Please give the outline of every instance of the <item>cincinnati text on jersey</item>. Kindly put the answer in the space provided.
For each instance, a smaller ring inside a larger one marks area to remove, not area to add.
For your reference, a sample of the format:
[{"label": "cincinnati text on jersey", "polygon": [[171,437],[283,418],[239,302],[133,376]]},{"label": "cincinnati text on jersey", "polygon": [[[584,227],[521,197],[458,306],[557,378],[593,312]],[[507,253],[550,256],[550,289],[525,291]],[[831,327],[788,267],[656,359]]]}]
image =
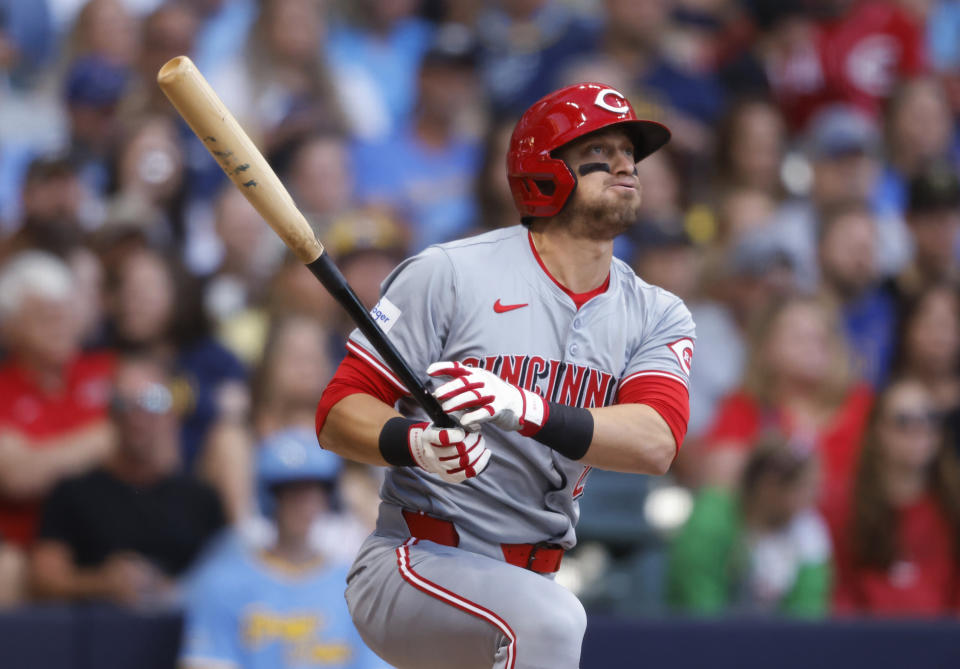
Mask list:
[{"label": "cincinnati text on jersey", "polygon": [[617,387],[616,379],[609,373],[590,367],[537,356],[500,354],[482,357],[468,357],[462,360],[462,364],[474,367],[480,367],[497,375],[507,382],[537,393],[549,401],[567,405],[588,408],[606,406],[612,403]]}]

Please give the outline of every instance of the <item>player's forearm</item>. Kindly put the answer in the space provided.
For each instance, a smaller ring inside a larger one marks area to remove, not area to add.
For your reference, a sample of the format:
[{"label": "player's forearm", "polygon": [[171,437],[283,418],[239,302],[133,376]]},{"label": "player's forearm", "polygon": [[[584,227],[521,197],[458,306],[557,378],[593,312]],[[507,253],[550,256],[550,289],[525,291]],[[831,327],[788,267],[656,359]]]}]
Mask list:
[{"label": "player's forearm", "polygon": [[321,445],[347,459],[362,463],[383,466],[388,464],[382,457],[379,447],[379,438],[384,425],[389,419],[399,416],[399,413],[376,398],[363,393],[356,393],[344,397],[331,408],[321,431],[318,436]]},{"label": "player's forearm", "polygon": [[580,461],[597,468],[630,473],[661,475],[667,472],[674,458],[677,448],[674,437],[665,420],[653,409],[648,406],[639,404],[623,404],[589,410],[594,420],[594,430],[589,449]]}]

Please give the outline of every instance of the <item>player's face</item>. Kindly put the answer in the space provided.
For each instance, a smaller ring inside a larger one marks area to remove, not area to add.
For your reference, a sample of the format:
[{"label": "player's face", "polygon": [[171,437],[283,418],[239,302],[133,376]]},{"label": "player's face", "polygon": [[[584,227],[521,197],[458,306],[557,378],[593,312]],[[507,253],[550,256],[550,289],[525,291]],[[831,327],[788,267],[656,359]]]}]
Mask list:
[{"label": "player's face", "polygon": [[623,232],[639,219],[641,200],[641,189],[637,175],[633,145],[626,133],[621,130],[611,129],[596,132],[579,139],[562,149],[559,155],[570,167],[577,176],[578,183],[571,200],[558,218],[566,220],[576,234],[593,239],[611,239]]}]

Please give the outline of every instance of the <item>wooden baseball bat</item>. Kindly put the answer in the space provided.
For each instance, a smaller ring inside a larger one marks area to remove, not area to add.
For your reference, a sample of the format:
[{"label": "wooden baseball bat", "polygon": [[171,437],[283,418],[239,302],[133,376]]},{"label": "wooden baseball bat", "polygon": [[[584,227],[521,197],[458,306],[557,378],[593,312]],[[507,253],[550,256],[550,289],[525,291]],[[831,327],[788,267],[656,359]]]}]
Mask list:
[{"label": "wooden baseball bat", "polygon": [[457,423],[443,411],[439,403],[427,390],[363,305],[329,256],[278,177],[249,137],[190,59],[184,55],[169,60],[157,74],[158,85],[234,184],[287,245],[341,305],[435,424],[442,427],[454,427]]}]

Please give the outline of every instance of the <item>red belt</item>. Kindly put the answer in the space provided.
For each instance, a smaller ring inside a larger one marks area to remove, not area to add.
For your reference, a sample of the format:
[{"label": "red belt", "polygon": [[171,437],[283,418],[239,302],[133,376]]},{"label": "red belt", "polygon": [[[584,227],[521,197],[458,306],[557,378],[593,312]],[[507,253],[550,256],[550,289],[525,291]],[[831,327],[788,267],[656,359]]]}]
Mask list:
[{"label": "red belt", "polygon": [[[539,573],[553,573],[558,570],[564,553],[563,549],[554,544],[547,543],[527,544],[500,544],[506,562]],[[411,535],[416,538],[447,546],[457,547],[459,543],[459,536],[453,523],[426,515],[422,512],[403,510],[403,515]]]}]

